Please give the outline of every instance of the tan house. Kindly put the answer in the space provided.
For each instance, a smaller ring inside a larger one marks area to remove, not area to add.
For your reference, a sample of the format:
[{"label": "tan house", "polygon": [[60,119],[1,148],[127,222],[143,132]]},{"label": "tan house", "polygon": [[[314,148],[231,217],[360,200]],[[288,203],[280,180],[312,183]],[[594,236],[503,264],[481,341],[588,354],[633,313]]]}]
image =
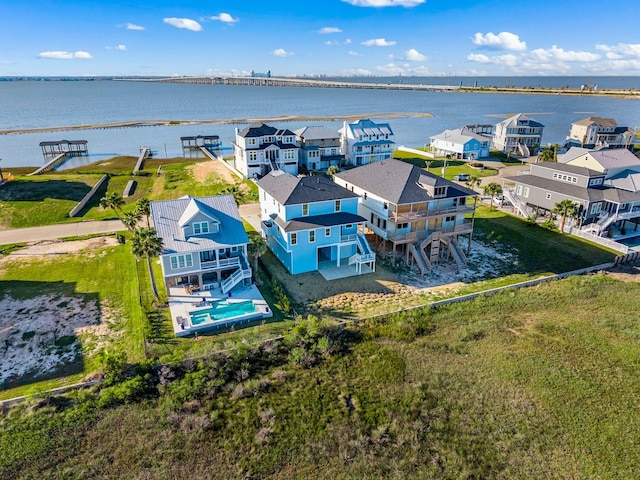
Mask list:
[{"label": "tan house", "polygon": [[615,119],[611,118],[593,117],[589,117],[573,123],[569,135],[566,140],[569,147],[577,146],[590,149],[617,148],[633,148],[635,141],[635,131],[627,127],[619,127]]}]

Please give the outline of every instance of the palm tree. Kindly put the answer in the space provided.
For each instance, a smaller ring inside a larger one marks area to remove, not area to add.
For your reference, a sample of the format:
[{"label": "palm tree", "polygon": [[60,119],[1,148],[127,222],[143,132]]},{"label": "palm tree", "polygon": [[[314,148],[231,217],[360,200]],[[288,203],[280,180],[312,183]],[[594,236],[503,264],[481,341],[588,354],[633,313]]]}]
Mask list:
[{"label": "palm tree", "polygon": [[238,185],[231,185],[224,189],[222,193],[229,194],[233,196],[235,201],[238,206],[244,198],[245,195]]},{"label": "palm tree", "polygon": [[267,244],[263,237],[257,232],[251,235],[250,242],[248,248],[249,254],[253,256],[254,262],[253,270],[254,280],[257,284],[258,278],[258,261],[259,257],[265,253],[267,249]]},{"label": "palm tree", "polygon": [[134,232],[142,216],[137,211],[125,212],[121,219],[122,223],[126,226],[129,231]]},{"label": "palm tree", "polygon": [[136,206],[136,212],[141,216],[145,216],[146,222],[146,226],[150,228],[150,216],[151,212],[150,207],[150,200],[146,197],[142,197],[137,201]]},{"label": "palm tree", "polygon": [[502,186],[495,182],[492,182],[487,185],[483,187],[484,194],[490,196],[490,208],[493,209],[493,200],[494,196],[503,194],[503,190]]},{"label": "palm tree", "polygon": [[561,215],[561,228],[560,226],[561,233],[564,233],[564,229],[566,217],[576,217],[578,210],[578,204],[569,199],[565,199],[560,202],[556,203],[553,209],[553,213]]},{"label": "palm tree", "polygon": [[481,178],[480,178],[477,176],[470,176],[468,181],[467,182],[467,183],[471,189],[474,189],[474,187],[479,186],[480,186],[481,182]]},{"label": "palm tree", "polygon": [[104,209],[112,209],[120,219],[120,215],[122,212],[122,207],[125,203],[123,198],[119,194],[115,192],[108,193],[100,200],[99,205]]},{"label": "palm tree", "polygon": [[151,257],[159,255],[163,250],[163,242],[161,238],[157,236],[155,228],[143,227],[136,229],[133,233],[132,246],[132,250],[137,259],[142,257],[146,257],[148,270],[151,282],[154,298],[158,300],[158,293],[152,268]]},{"label": "palm tree", "polygon": [[544,149],[538,156],[538,161],[545,162],[553,162],[555,157],[555,154],[553,149]]}]

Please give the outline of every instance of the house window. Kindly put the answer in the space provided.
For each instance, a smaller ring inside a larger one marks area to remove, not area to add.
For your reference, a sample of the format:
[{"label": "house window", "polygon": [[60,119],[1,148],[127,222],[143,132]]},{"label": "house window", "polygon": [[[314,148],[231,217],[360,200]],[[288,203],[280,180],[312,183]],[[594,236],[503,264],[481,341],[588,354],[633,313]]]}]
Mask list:
[{"label": "house window", "polygon": [[335,212],[339,212],[341,208],[341,202],[340,200],[336,200],[335,203]]},{"label": "house window", "polygon": [[255,145],[256,143],[256,139],[254,138],[250,138],[247,140],[247,144],[250,145]]},{"label": "house window", "polygon": [[365,193],[364,191],[364,199],[366,200],[368,196],[366,191]]},{"label": "house window", "polygon": [[192,267],[193,265],[192,258],[192,254],[186,254],[184,255],[177,255],[170,257],[170,265],[172,270],[181,269],[188,267]]},{"label": "house window", "polygon": [[517,195],[522,195],[522,191],[523,189],[522,185],[517,185],[517,187],[516,191]]},{"label": "house window", "polygon": [[547,200],[551,199],[551,195],[552,197],[551,193],[546,193],[546,198]]},{"label": "house window", "polygon": [[408,223],[401,223],[397,225],[397,229],[400,230],[408,228]]},{"label": "house window", "polygon": [[528,198],[530,192],[530,188],[528,187],[524,187],[523,196],[526,198]]},{"label": "house window", "polygon": [[603,205],[600,202],[592,204],[591,210],[591,214],[595,214],[600,213],[602,206]]},{"label": "house window", "polygon": [[193,225],[193,230],[196,235],[209,232],[209,227],[208,222],[195,222]]},{"label": "house window", "polygon": [[444,221],[447,222],[454,222],[455,220],[455,216],[447,216]]},{"label": "house window", "polygon": [[382,222],[382,229],[386,230],[387,226],[387,222],[388,221],[384,220]]},{"label": "house window", "polygon": [[249,152],[249,161],[256,161],[257,159],[257,152]]},{"label": "house window", "polygon": [[307,204],[303,204],[302,207],[302,214],[303,216],[307,216],[309,212],[309,205]]},{"label": "house window", "polygon": [[297,233],[291,233],[291,245],[296,245],[297,243]]},{"label": "house window", "polygon": [[316,233],[315,230],[311,230],[310,232],[309,230],[309,242],[311,243],[315,242]]},{"label": "house window", "polygon": [[330,237],[331,235],[331,228],[326,228],[325,231],[325,237]]},{"label": "house window", "polygon": [[383,207],[386,211],[388,208],[388,203],[385,202],[383,206]]}]

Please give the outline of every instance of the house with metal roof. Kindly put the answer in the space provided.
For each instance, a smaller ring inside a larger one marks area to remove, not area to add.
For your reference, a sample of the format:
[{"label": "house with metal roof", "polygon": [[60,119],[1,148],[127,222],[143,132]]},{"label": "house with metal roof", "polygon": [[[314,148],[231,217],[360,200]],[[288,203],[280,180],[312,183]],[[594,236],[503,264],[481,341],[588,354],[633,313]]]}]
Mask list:
[{"label": "house with metal roof", "polygon": [[308,171],[317,171],[321,170],[326,171],[331,165],[340,167],[344,162],[344,157],[341,153],[340,133],[336,130],[323,126],[308,126],[294,131],[301,148],[299,154],[299,162],[300,166],[304,166]]},{"label": "house with metal roof", "polygon": [[243,174],[245,178],[257,178],[273,170],[283,170],[294,175],[298,174],[299,146],[295,133],[288,129],[279,129],[263,123],[256,123],[240,131],[236,129],[235,139],[233,143],[235,164],[235,168]]},{"label": "house with metal roof", "polygon": [[636,132],[628,127],[618,126],[616,120],[612,118],[604,118],[595,116],[591,116],[572,123],[569,134],[566,139],[566,145],[569,147],[581,147],[591,149],[615,149],[620,148],[631,149],[635,146]]},{"label": "house with metal roof", "polygon": [[364,234],[365,219],[358,214],[358,196],[323,176],[295,176],[281,170],[270,172],[257,182],[260,200],[262,233],[269,247],[291,274],[297,274],[319,270],[328,280],[334,272],[339,276],[368,273],[375,270],[375,255]]},{"label": "house with metal roof", "polygon": [[493,135],[492,142],[492,147],[504,153],[511,153],[524,156],[530,156],[535,148],[540,147],[544,125],[524,114],[520,113],[512,116],[496,124]]},{"label": "house with metal roof", "polygon": [[[442,260],[453,259],[459,268],[465,265],[470,248],[477,193],[469,189],[405,162],[394,159],[388,159],[339,173],[333,177],[336,183],[360,197],[358,214],[365,218],[367,229],[374,233],[383,249],[389,244],[393,252],[403,254],[408,264],[416,262],[422,273],[430,273]],[[457,240],[468,234],[466,254]]]},{"label": "house with metal roof", "polygon": [[626,183],[619,177],[614,177],[617,187],[607,180],[606,174],[601,171],[568,163],[542,162],[530,164],[530,173],[513,177],[505,177],[504,181],[515,185],[505,189],[505,195],[514,205],[523,216],[536,215],[546,215],[553,211],[557,204],[568,199],[578,205],[577,220],[583,230],[598,235],[604,234],[612,224],[630,221],[637,225],[640,221],[640,192],[618,187],[634,185],[631,183]]},{"label": "house with metal roof", "polygon": [[452,130],[446,130],[442,133],[430,137],[430,142],[428,151],[434,154],[434,156],[444,156],[450,158],[469,160],[474,161],[472,160],[489,157],[490,137],[475,133],[471,130],[464,127]]},{"label": "house with metal roof", "polygon": [[201,290],[220,288],[223,293],[227,293],[238,284],[251,285],[251,270],[247,257],[247,247],[249,240],[241,220],[233,195],[220,195],[208,197],[184,197],[179,199],[151,202],[151,216],[158,235],[163,241],[164,249],[160,257],[164,280],[168,291],[173,287],[184,285],[196,286]]},{"label": "house with metal roof", "polygon": [[392,157],[395,146],[393,131],[388,123],[376,123],[368,119],[365,119],[350,123],[344,122],[343,126],[339,131],[341,136],[342,152],[348,165],[357,166],[365,165],[369,163],[377,162]]}]

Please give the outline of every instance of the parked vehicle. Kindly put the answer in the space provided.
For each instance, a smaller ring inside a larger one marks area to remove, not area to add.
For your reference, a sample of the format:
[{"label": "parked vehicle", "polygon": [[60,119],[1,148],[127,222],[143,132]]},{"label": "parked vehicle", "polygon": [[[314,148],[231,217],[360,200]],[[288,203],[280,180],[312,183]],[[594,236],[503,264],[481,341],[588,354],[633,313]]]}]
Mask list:
[{"label": "parked vehicle", "polygon": [[463,174],[458,174],[453,177],[453,180],[458,181],[467,181],[470,179],[470,175],[465,173],[461,173]]}]

